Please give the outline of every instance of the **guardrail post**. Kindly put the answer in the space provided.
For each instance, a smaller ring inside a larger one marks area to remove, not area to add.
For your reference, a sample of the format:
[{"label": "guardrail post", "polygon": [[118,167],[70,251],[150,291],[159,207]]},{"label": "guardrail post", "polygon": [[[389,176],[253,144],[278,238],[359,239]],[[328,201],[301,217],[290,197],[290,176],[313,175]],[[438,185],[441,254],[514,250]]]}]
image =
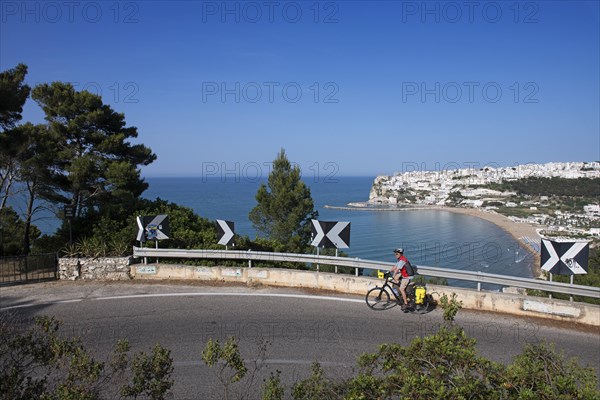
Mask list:
[{"label": "guardrail post", "polygon": [[[335,254],[336,259],[338,256],[338,248],[336,247]],[[338,267],[339,266],[335,265],[335,272],[337,275],[338,271]]]},{"label": "guardrail post", "polygon": [[[316,267],[317,272],[321,271],[320,270],[320,267],[318,261]],[[317,245],[317,258],[319,257],[320,253],[319,247]]]},{"label": "guardrail post", "polygon": [[[570,275],[570,285],[573,286],[573,279],[574,275]],[[570,302],[573,302],[573,297],[571,294],[569,298]]]}]

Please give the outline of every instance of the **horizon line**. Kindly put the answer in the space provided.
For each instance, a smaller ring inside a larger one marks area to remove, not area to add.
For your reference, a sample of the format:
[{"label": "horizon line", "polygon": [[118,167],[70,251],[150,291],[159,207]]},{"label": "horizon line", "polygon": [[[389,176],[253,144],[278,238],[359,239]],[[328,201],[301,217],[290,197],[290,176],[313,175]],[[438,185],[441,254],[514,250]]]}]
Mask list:
[{"label": "horizon line", "polygon": [[[227,175],[221,176],[210,176],[188,175],[142,175],[142,178],[146,179],[147,178],[153,179],[162,178],[185,178],[206,179],[204,180],[213,179],[217,179],[224,180],[252,182],[266,180],[268,179],[268,176],[255,178],[256,177],[248,177]],[[379,175],[373,175],[369,174],[367,175],[345,175],[327,176],[317,177],[319,181],[326,180],[332,181],[336,179],[343,178],[374,178]],[[301,179],[314,179],[314,176],[310,176],[302,177],[301,175]]]}]

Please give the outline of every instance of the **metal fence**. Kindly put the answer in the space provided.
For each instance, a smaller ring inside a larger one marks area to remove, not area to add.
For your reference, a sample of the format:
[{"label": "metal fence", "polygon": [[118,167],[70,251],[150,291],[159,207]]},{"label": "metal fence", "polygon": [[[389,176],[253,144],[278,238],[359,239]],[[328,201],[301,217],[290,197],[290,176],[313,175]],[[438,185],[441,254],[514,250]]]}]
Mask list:
[{"label": "metal fence", "polygon": [[10,256],[0,257],[0,284],[10,284],[21,283],[31,281],[36,281],[57,279],[58,275],[58,259],[55,253],[48,254],[17,256]]},{"label": "metal fence", "polygon": [[[319,265],[341,266],[354,268],[357,276],[359,269],[364,269],[388,271],[394,264],[390,263],[352,258],[302,254],[265,252],[220,250],[197,250],[140,248],[134,247],[133,253],[134,257],[145,257],[173,259],[181,258],[192,259],[247,260],[249,267],[252,267],[252,261],[285,262],[312,264],[317,270]],[[481,290],[481,284],[489,284],[567,294],[573,296],[581,296],[595,298],[600,298],[600,288],[526,278],[484,273],[472,271],[465,271],[418,265],[418,275],[472,282],[477,283],[477,289]]]}]

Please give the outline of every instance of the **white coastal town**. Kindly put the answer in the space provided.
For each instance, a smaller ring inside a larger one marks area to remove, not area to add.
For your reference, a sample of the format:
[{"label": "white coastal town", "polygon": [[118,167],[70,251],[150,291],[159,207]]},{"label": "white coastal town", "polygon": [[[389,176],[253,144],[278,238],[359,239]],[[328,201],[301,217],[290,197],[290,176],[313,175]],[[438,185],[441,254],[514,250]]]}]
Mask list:
[{"label": "white coastal town", "polygon": [[407,170],[390,176],[377,176],[372,186],[368,202],[350,204],[355,207],[396,208],[427,206],[456,207],[467,207],[499,213],[507,216],[516,222],[524,222],[542,228],[548,233],[555,233],[562,236],[583,236],[600,237],[600,162],[555,162],[543,164],[528,164],[496,168],[492,167],[433,170],[415,170],[413,164],[406,164],[414,170]]}]

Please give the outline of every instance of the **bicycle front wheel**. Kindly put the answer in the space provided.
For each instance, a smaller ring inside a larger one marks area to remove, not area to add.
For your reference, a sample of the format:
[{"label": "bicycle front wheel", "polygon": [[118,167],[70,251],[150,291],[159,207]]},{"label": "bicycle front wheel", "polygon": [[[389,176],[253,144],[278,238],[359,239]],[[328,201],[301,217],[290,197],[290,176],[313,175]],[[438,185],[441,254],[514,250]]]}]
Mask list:
[{"label": "bicycle front wheel", "polygon": [[369,290],[366,296],[366,302],[369,307],[374,310],[384,310],[391,307],[396,304],[390,300],[390,295],[385,288],[377,287]]}]

